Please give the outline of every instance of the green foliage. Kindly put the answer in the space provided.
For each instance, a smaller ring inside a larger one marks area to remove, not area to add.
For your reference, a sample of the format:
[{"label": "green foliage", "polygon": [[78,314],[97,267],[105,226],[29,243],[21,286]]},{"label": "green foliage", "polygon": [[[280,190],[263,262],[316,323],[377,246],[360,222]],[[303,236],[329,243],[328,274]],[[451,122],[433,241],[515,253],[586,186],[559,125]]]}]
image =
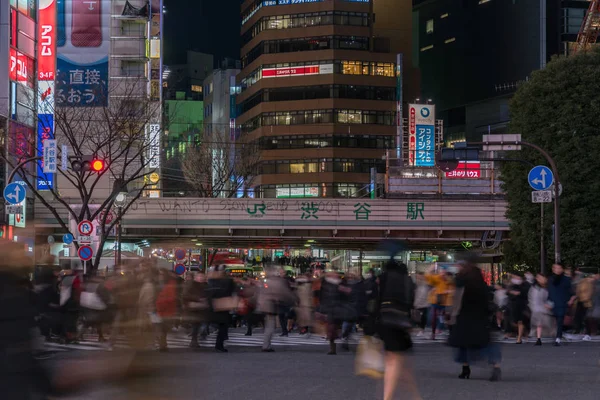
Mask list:
[{"label": "green foliage", "polygon": [[[521,133],[524,141],[536,144],[549,152],[556,162],[564,192],[560,198],[562,260],[564,264],[581,265],[597,265],[600,256],[598,235],[600,226],[600,131],[600,50],[569,57],[556,57],[542,70],[534,72],[530,80],[519,88],[510,105],[511,116],[510,133]],[[539,266],[540,204],[531,204],[531,189],[526,181],[530,166],[519,163],[505,163],[502,167],[502,174],[509,207],[507,215],[511,222],[511,243],[504,248],[507,264],[525,264]],[[544,205],[545,219],[544,228],[549,258],[553,260],[553,247],[551,241],[551,227],[553,223],[553,204]],[[546,166],[546,162],[536,151],[525,149],[515,155],[519,158]]]}]

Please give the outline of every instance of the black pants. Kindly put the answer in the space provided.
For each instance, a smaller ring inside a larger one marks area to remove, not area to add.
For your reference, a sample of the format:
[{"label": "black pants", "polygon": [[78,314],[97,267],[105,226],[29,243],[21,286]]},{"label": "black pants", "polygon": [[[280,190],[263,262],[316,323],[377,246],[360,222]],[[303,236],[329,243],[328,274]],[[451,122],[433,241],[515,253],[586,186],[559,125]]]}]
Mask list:
[{"label": "black pants", "polygon": [[252,334],[253,325],[255,321],[254,314],[251,312],[245,316],[245,319],[247,327],[247,334],[250,335]]},{"label": "black pants", "polygon": [[555,315],[557,331],[556,336],[557,340],[558,339],[562,338],[563,332],[564,323],[565,315]]},{"label": "black pants", "polygon": [[226,323],[219,323],[218,326],[218,333],[217,335],[215,348],[218,349],[223,349],[224,347],[224,342],[226,339],[228,331],[228,324]]},{"label": "black pants", "polygon": [[584,334],[590,334],[589,328],[586,319],[587,312],[588,310],[583,303],[579,302],[577,304],[574,321],[574,327],[575,333],[580,333],[583,327],[584,331]]},{"label": "black pants", "polygon": [[202,339],[206,338],[206,337],[208,333],[208,325],[201,322],[195,322],[193,323],[192,324],[192,335],[191,339],[192,343],[197,343],[199,332]]},{"label": "black pants", "polygon": [[287,325],[287,319],[288,321],[287,315],[288,315],[287,311],[283,312],[280,312],[279,315],[279,322],[281,326],[282,333],[283,335],[287,335],[288,334]]},{"label": "black pants", "polygon": [[422,308],[418,310],[420,313],[420,320],[419,327],[423,330],[425,329],[427,325],[428,309],[429,308]]}]

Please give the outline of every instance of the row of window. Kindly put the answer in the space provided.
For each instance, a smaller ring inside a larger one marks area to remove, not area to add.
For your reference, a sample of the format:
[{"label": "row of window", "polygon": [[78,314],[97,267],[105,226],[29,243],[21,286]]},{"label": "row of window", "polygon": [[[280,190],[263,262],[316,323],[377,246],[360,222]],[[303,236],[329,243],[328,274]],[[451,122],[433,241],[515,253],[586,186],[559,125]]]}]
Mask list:
[{"label": "row of window", "polygon": [[337,109],[326,109],[322,110],[286,111],[263,113],[253,118],[247,122],[242,127],[244,131],[249,132],[263,126],[292,125],[315,124],[333,123],[350,124],[374,124],[391,126],[395,124],[395,112],[391,111],[350,110]]},{"label": "row of window", "polygon": [[380,159],[327,159],[291,160],[263,161],[259,167],[260,174],[292,174],[315,173],[337,172],[350,173],[369,173],[372,168],[376,168],[378,173],[385,173],[385,161]]},{"label": "row of window", "polygon": [[261,198],[292,197],[335,197],[339,198],[360,197],[366,197],[370,192],[370,187],[368,183],[311,183],[307,184],[268,185],[262,185],[254,189],[257,196]]},{"label": "row of window", "polygon": [[[247,23],[250,18],[263,7],[269,6],[286,5],[321,2],[326,0],[255,0],[252,4],[247,7],[242,13],[242,26]],[[351,2],[368,3],[372,0],[344,0],[342,1]]]},{"label": "row of window", "polygon": [[369,20],[368,13],[360,13],[337,11],[324,11],[314,13],[268,16],[262,18],[245,32],[241,38],[242,46],[248,43],[256,36],[263,31],[268,30],[275,30],[328,25],[369,26]]},{"label": "row of window", "polygon": [[318,148],[328,148],[332,147],[345,148],[385,149],[393,148],[395,141],[394,137],[390,136],[374,135],[295,135],[291,136],[261,137],[258,141],[260,150],[289,149]]},{"label": "row of window", "polygon": [[321,50],[336,49],[359,50],[369,51],[369,38],[357,36],[327,36],[273,40],[263,41],[256,46],[242,57],[242,67],[245,67],[254,61],[263,54],[270,54]]},{"label": "row of window", "polygon": [[396,67],[395,63],[374,62],[364,61],[332,60],[325,60],[323,61],[310,61],[294,63],[265,64],[255,70],[245,77],[241,82],[243,91],[257,83],[259,80],[263,79],[263,70],[267,69],[280,68],[302,67],[311,66],[319,66],[319,74],[323,74],[323,66],[333,67],[328,70],[330,73],[347,75],[364,75],[377,76],[394,77]]},{"label": "row of window", "polygon": [[317,85],[319,86],[296,87],[265,89],[259,91],[241,104],[241,114],[264,102],[290,101],[322,99],[336,98],[349,99],[396,101],[396,88],[390,87],[356,86],[350,85]]}]

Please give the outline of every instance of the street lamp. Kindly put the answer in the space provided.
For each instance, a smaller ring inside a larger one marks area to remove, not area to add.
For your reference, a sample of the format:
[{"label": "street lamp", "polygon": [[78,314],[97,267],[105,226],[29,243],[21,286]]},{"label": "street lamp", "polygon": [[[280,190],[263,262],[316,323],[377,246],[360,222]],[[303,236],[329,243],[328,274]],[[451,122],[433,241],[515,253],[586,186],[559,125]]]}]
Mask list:
[{"label": "street lamp", "polygon": [[121,265],[121,252],[122,230],[122,221],[121,223],[122,215],[122,208],[126,205],[128,193],[126,187],[121,187],[119,192],[116,194],[114,202],[118,210],[117,225],[117,233],[116,237],[117,241],[117,247],[115,265],[115,269]]}]

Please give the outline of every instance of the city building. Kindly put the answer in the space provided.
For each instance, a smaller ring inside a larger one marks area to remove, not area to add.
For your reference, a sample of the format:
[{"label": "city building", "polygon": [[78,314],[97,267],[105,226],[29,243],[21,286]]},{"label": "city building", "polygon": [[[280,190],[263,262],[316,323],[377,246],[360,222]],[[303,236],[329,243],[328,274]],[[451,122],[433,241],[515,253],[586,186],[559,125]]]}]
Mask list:
[{"label": "city building", "polygon": [[585,11],[589,5],[588,1],[563,1],[559,0],[535,1],[466,0],[460,1],[432,0],[413,0],[413,11],[415,24],[414,45],[414,62],[418,65],[421,75],[421,99],[431,99],[437,106],[439,117],[444,119],[447,141],[480,139],[482,134],[506,132],[509,119],[509,100],[521,82],[526,81],[533,71],[543,68],[552,56],[558,54],[569,54],[572,44],[576,39]]},{"label": "city building", "polygon": [[235,172],[236,154],[236,143],[240,135],[240,130],[236,124],[237,112],[236,97],[242,91],[236,82],[236,78],[240,71],[240,62],[236,60],[224,60],[219,69],[214,70],[204,81],[204,122],[205,126],[203,142],[210,150],[212,154],[212,186],[215,190],[212,197],[232,197],[238,188],[243,190],[242,183],[237,181],[233,176]]},{"label": "city building", "polygon": [[397,105],[396,54],[391,52],[390,39],[383,37],[374,37],[374,3],[369,0],[343,0],[333,1],[245,0],[242,5],[241,51],[242,69],[237,80],[242,92],[236,97],[239,115],[235,123],[241,127],[243,143],[255,143],[260,150],[260,163],[252,183],[256,197],[286,198],[295,197],[362,197],[371,194],[371,172],[373,168],[379,175],[385,173],[384,151],[395,147],[397,131],[396,109]]},{"label": "city building", "polygon": [[214,66],[214,59],[212,55],[193,51],[187,51],[187,58],[185,64],[175,64],[166,66],[164,70],[164,91],[166,99],[174,99],[176,94],[180,92],[185,92],[185,97],[197,100],[203,100],[203,82],[206,77],[209,76]]},{"label": "city building", "polygon": [[[5,183],[16,165],[34,156],[35,152],[37,113],[35,90],[37,86],[36,65],[37,56],[36,42],[38,26],[37,21],[37,1],[0,0],[0,146],[0,150],[7,160],[0,162],[0,188],[4,189]],[[34,228],[31,222],[33,213],[33,196],[29,192],[27,197],[20,205],[24,212],[13,214],[5,214],[3,201],[2,212],[2,229],[0,233],[1,238],[15,241],[23,244],[27,255],[34,255]],[[35,173],[35,163],[25,165],[29,177]],[[10,181],[25,185],[20,172]]]},{"label": "city building", "polygon": [[162,180],[162,196],[168,197],[189,195],[189,184],[186,183],[182,168],[182,162],[188,149],[200,143],[204,126],[204,102],[193,97],[186,97],[186,92],[176,92],[173,99],[164,100],[163,110],[164,114],[163,120],[165,129],[163,160],[164,164]]}]

